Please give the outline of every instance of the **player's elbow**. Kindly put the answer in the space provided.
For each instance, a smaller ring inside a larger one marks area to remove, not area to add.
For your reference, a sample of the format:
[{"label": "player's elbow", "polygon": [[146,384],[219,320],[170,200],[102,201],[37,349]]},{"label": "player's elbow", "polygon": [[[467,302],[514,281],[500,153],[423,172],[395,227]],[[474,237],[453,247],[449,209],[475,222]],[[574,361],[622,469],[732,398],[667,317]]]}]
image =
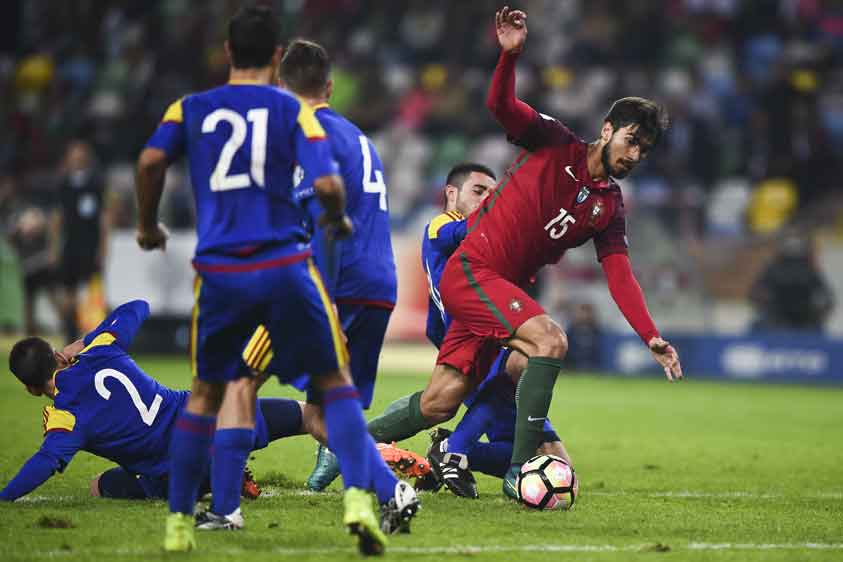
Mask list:
[{"label": "player's elbow", "polygon": [[486,98],[485,103],[487,109],[494,114],[497,107],[496,99],[491,90],[490,91]]},{"label": "player's elbow", "polygon": [[148,302],[142,299],[137,299],[126,303],[126,307],[134,310],[137,315],[143,318],[147,318],[150,314],[150,306]]},{"label": "player's elbow", "polygon": [[151,147],[146,147],[141,153],[138,158],[137,167],[137,171],[138,175],[153,175],[157,173],[163,173],[167,166],[167,160],[166,153],[160,149]]},{"label": "player's elbow", "polygon": [[486,106],[490,113],[497,118],[503,114],[505,109],[503,101],[491,91],[487,97],[486,102]]},{"label": "player's elbow", "polygon": [[317,178],[314,182],[314,188],[320,200],[325,200],[344,199],[345,193],[345,187],[342,178],[338,175],[330,175]]}]

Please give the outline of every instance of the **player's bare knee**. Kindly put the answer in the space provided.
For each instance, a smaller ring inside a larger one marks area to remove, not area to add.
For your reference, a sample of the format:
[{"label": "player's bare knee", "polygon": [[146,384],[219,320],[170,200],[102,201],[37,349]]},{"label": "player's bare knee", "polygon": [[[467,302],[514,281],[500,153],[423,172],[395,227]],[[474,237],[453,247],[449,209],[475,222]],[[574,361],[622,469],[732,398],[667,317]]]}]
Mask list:
[{"label": "player's bare knee", "polygon": [[310,434],[315,439],[324,445],[327,445],[327,436],[324,423],[323,411],[321,407],[299,401],[298,403],[301,409],[302,417],[302,423],[301,432]]},{"label": "player's bare knee", "polygon": [[458,409],[451,408],[449,405],[440,403],[433,402],[426,404],[422,401],[421,408],[422,414],[427,421],[434,425],[441,423],[447,422],[455,416]]},{"label": "player's bare knee", "polygon": [[563,359],[567,353],[568,349],[568,342],[566,334],[557,325],[552,324],[544,334],[542,335],[537,343],[537,355],[544,357],[551,357],[559,359]]},{"label": "player's bare knee", "polygon": [[458,411],[460,402],[458,401],[454,405],[454,400],[445,392],[429,392],[425,391],[421,396],[420,407],[423,417],[429,422],[433,424],[437,424],[445,422],[453,418]]},{"label": "player's bare knee", "polygon": [[220,408],[225,392],[225,384],[209,383],[194,377],[191,390],[191,394],[188,400],[187,411],[194,414],[203,415],[216,415]]},{"label": "player's bare knee", "polygon": [[507,374],[513,382],[517,382],[523,372],[526,368],[528,359],[526,355],[516,350],[513,350],[508,357],[505,368]]},{"label": "player's bare knee", "polygon": [[340,387],[354,385],[347,366],[343,368],[314,377],[313,381],[317,387],[323,392]]},{"label": "player's bare knee", "polygon": [[250,393],[256,390],[255,379],[250,376],[243,376],[227,383],[226,393],[234,392],[241,393]]},{"label": "player's bare knee", "polygon": [[455,416],[462,402],[471,390],[471,383],[469,378],[465,376],[458,370],[448,365],[442,364],[436,366],[428,386],[421,395],[420,407],[423,417],[432,424],[441,423],[449,420]]}]

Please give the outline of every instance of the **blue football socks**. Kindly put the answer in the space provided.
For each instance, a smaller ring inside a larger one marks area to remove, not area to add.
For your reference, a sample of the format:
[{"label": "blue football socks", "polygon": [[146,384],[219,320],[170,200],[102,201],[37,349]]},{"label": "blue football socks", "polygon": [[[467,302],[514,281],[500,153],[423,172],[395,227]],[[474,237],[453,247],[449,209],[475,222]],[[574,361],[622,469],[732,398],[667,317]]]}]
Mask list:
[{"label": "blue football socks", "polygon": [[499,478],[503,478],[509,468],[513,449],[513,443],[506,441],[498,441],[489,443],[475,443],[473,447],[468,452],[471,469]]},{"label": "blue football socks", "polygon": [[240,496],[243,478],[243,472],[254,442],[254,430],[243,428],[218,429],[215,434],[213,456],[211,467],[211,482],[213,498],[211,508],[212,512],[219,515],[228,515],[235,511],[240,505]]},{"label": "blue football socks", "polygon": [[[448,452],[468,455],[471,448],[491,426],[498,414],[494,406],[494,401],[481,395],[464,416],[448,439]],[[473,459],[469,454],[469,461],[473,465]]]},{"label": "blue football socks", "polygon": [[215,417],[195,415],[185,411],[181,413],[175,424],[170,445],[170,465],[168,487],[168,500],[171,513],[193,514],[200,484],[205,477],[210,457],[210,448],[214,437]]},{"label": "blue football socks", "polygon": [[366,490],[371,488],[370,466],[373,459],[372,450],[378,455],[374,442],[368,433],[363,415],[358,393],[355,387],[350,385],[327,390],[323,396],[323,408],[329,448],[337,457],[345,488],[354,487]]}]

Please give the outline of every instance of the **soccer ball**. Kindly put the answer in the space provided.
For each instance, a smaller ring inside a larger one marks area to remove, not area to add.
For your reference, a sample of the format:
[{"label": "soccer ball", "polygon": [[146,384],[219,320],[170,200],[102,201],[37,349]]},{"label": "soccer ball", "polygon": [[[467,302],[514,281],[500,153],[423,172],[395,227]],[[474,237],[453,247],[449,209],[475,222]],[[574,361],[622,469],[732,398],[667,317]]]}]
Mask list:
[{"label": "soccer ball", "polygon": [[562,459],[552,455],[540,455],[532,458],[522,465],[516,481],[516,487],[519,500],[528,507],[536,509],[570,509],[573,505],[578,494],[579,483],[573,468]]}]

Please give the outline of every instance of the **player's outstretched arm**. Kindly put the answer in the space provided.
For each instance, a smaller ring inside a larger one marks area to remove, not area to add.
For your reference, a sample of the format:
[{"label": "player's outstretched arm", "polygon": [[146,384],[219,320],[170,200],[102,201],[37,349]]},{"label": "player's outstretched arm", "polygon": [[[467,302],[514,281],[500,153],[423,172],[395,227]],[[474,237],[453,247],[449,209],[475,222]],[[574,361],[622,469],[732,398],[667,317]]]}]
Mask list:
[{"label": "player's outstretched arm", "polygon": [[164,226],[158,222],[158,210],[164,187],[165,176],[168,163],[166,152],[159,148],[147,147],[141,153],[138,159],[136,175],[136,193],[138,205],[138,224],[137,241],[140,247],[145,250],[150,250],[158,248],[165,249],[169,234]]},{"label": "player's outstretched arm", "polygon": [[538,115],[532,107],[517,98],[515,94],[515,65],[518,54],[522,50],[527,33],[525,13],[506,7],[496,13],[496,27],[498,38],[502,51],[492,79],[486,102],[487,107],[510,136],[517,139],[521,138]]},{"label": "player's outstretched arm", "polygon": [[634,275],[627,255],[622,253],[615,253],[604,257],[601,263],[606,277],[609,290],[618,307],[628,322],[649,348],[654,358],[664,369],[666,377],[671,381],[683,378],[681,366],[676,350],[667,342],[661,338],[648,311],[642,290]]},{"label": "player's outstretched arm", "polygon": [[678,354],[675,349],[666,341],[659,337],[655,337],[648,341],[648,346],[653,357],[663,368],[666,376],[670,381],[683,379],[683,374]]},{"label": "player's outstretched arm", "polygon": [[86,347],[100,334],[106,332],[111,333],[115,338],[115,343],[125,350],[130,344],[142,324],[150,316],[150,308],[148,302],[140,299],[130,301],[119,306],[110,314],[92,331],[83,338],[82,342]]},{"label": "player's outstretched arm", "polygon": [[527,14],[520,10],[514,10],[506,6],[496,12],[495,22],[498,41],[502,49],[506,52],[514,54],[520,53],[523,48],[528,33],[526,24]]},{"label": "player's outstretched arm", "polygon": [[49,455],[43,451],[39,451],[27,461],[18,473],[0,493],[0,501],[13,501],[29,493],[40,486],[50,478],[57,470],[57,465],[55,460]]}]

